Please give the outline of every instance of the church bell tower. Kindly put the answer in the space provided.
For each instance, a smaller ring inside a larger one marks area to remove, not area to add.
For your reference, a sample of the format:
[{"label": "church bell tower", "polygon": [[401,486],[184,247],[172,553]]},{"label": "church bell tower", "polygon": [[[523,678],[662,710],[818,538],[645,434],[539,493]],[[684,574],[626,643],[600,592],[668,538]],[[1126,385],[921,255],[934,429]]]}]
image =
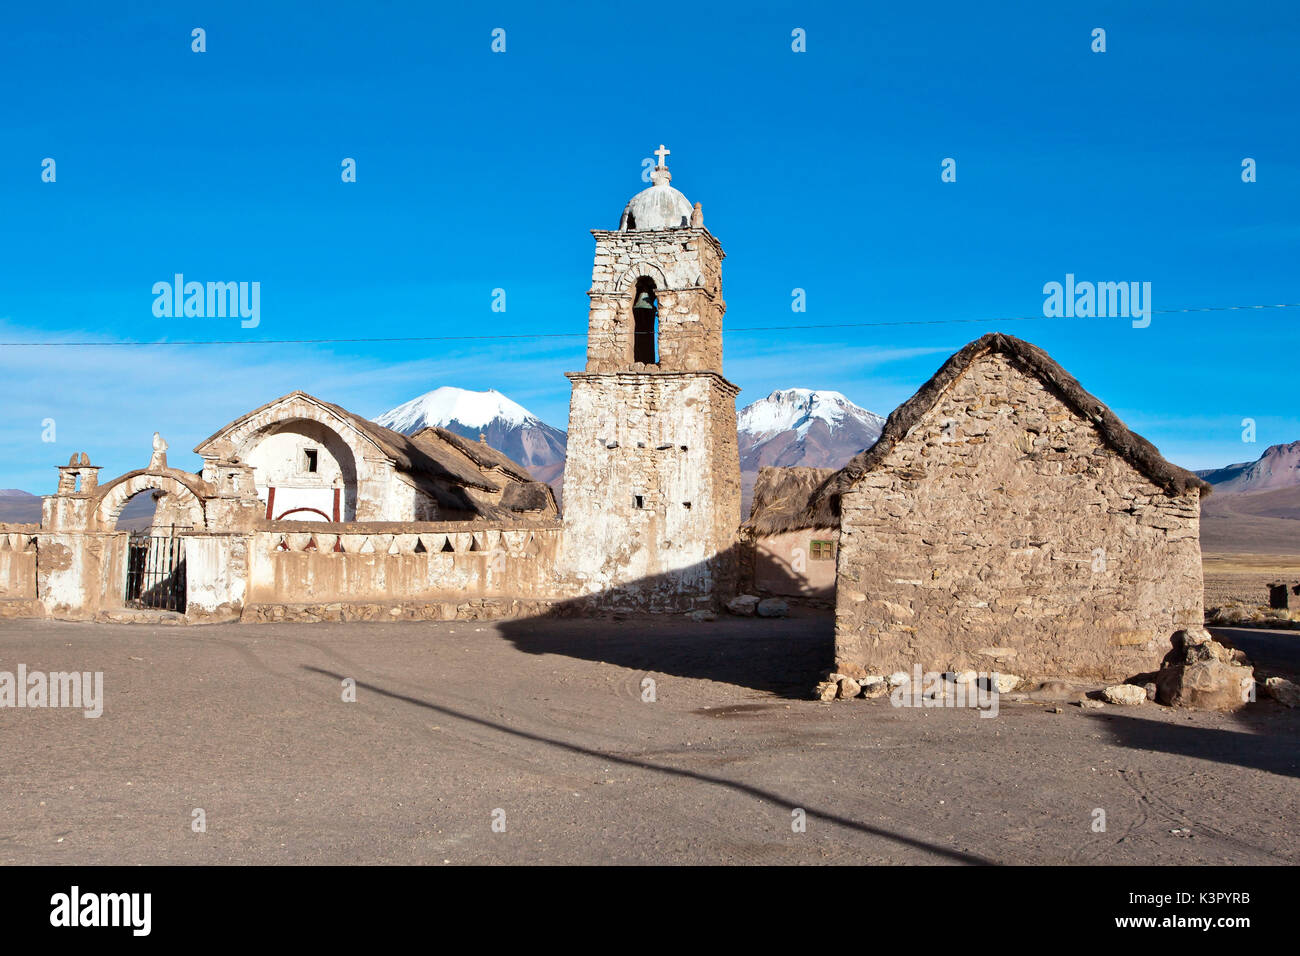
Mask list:
[{"label": "church bell tower", "polygon": [[672,186],[665,160],[670,151],[661,146],[650,186],[633,197],[625,207],[617,230],[593,230],[596,246],[591,289],[586,369],[568,374],[572,387],[564,486],[565,564],[577,577],[582,590],[611,606],[662,611],[712,607],[730,596],[736,577],[735,543],[740,517],[740,484],[735,402],[739,389],[722,375],[722,247],[703,224],[702,210]]}]

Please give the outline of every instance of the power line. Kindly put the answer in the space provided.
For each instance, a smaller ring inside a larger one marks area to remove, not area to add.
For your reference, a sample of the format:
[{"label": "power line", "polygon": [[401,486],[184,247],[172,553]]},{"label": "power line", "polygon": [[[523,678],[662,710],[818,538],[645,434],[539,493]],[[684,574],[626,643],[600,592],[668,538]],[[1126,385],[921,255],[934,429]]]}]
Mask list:
[{"label": "power line", "polygon": [[[588,331],[566,332],[449,336],[419,336],[295,339],[180,340],[132,341],[50,341],[0,342],[3,347],[60,348],[77,347],[157,347],[180,346],[374,344],[416,342],[462,342],[587,337]],[[880,322],[782,325],[724,328],[723,334],[776,331],[949,325],[1054,320],[1079,317],[1030,315],[986,318],[903,320]],[[1174,309],[1151,310],[1149,315],[1165,315],[1216,312],[1300,308],[1300,303],[1194,307]]]}]

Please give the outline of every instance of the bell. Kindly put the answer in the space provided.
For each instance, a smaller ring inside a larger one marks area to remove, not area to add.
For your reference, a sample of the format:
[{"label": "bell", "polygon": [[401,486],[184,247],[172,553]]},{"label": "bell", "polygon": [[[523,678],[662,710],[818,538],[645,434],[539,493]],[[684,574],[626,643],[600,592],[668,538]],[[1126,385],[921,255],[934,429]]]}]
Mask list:
[{"label": "bell", "polygon": [[642,291],[635,302],[633,308],[635,312],[645,311],[649,312],[653,312],[655,307],[647,291]]}]

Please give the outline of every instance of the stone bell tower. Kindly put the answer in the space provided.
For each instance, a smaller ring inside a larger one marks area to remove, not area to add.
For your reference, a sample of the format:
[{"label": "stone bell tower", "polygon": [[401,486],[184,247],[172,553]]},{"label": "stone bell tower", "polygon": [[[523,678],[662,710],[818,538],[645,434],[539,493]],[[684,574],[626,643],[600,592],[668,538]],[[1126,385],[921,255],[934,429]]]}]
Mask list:
[{"label": "stone bell tower", "polygon": [[568,373],[572,386],[564,491],[565,565],[578,577],[580,589],[611,606],[667,611],[706,608],[728,598],[736,582],[735,542],[740,518],[740,485],[735,403],[739,389],[722,375],[722,247],[703,224],[702,210],[672,186],[665,159],[669,151],[660,146],[651,185],[627,202],[617,231],[595,230],[596,248],[591,288],[586,370]]}]

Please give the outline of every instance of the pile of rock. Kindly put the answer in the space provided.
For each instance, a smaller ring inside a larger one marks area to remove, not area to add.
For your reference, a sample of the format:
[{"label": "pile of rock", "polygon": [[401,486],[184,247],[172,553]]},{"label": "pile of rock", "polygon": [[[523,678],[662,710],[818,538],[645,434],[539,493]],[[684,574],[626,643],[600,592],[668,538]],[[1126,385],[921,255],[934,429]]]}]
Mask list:
[{"label": "pile of rock", "polygon": [[[888,695],[893,689],[912,683],[913,676],[902,670],[885,676],[867,674],[862,668],[855,665],[845,665],[839,670],[830,672],[814,688],[814,697],[822,701],[853,699],[872,699]],[[956,685],[967,684],[973,690],[979,681],[987,681],[984,691],[996,691],[999,695],[1013,692],[1023,681],[1018,675],[997,673],[983,677],[972,671],[944,673],[942,682],[928,692],[932,699],[952,694]]]},{"label": "pile of rock", "polygon": [[1201,626],[1176,632],[1173,639],[1173,649],[1165,658],[1155,680],[1157,702],[1173,707],[1223,711],[1235,710],[1255,698],[1254,670],[1243,652],[1228,647],[1217,641]]},{"label": "pile of rock", "polygon": [[748,594],[738,596],[727,603],[726,608],[728,612],[739,616],[772,618],[787,617],[789,612],[789,606],[787,602],[778,598],[772,598],[762,599],[757,596]]},{"label": "pile of rock", "polygon": [[1282,677],[1274,676],[1266,679],[1263,684],[1266,693],[1274,699],[1288,707],[1293,708],[1300,706],[1300,685]]},{"label": "pile of rock", "polygon": [[[1108,704],[1119,706],[1138,706],[1150,701],[1177,708],[1224,711],[1235,710],[1255,699],[1256,685],[1254,669],[1244,653],[1215,640],[1205,628],[1195,627],[1177,632],[1173,638],[1173,648],[1156,674],[1082,693],[1057,680],[1042,682],[1039,689],[1061,691],[1046,696],[1065,699],[1072,697],[1085,709],[1098,709]],[[857,665],[841,664],[816,685],[813,697],[822,701],[877,698],[888,695],[894,688],[908,684],[915,678],[903,670],[889,675],[870,675]],[[1034,692],[1033,684],[1014,674],[979,675],[975,670],[943,674],[943,681],[928,690],[926,697],[951,695],[959,685],[987,682],[985,689],[1008,695],[1023,684],[1029,692],[1011,699],[1044,699]],[[1288,707],[1300,707],[1300,684],[1274,675],[1259,685],[1267,695]]]},{"label": "pile of rock", "polygon": [[817,684],[814,695],[817,699],[825,701],[861,698],[871,699],[887,695],[895,684],[889,683],[889,679],[874,675],[860,674],[856,677],[833,671],[828,674],[825,680]]},{"label": "pile of rock", "polygon": [[[763,599],[755,595],[746,594],[735,597],[726,604],[726,610],[731,614],[743,617],[783,618],[789,615],[789,606],[787,602],[778,598]],[[688,618],[698,624],[715,620],[717,616],[712,610],[698,609],[685,613]]]}]

